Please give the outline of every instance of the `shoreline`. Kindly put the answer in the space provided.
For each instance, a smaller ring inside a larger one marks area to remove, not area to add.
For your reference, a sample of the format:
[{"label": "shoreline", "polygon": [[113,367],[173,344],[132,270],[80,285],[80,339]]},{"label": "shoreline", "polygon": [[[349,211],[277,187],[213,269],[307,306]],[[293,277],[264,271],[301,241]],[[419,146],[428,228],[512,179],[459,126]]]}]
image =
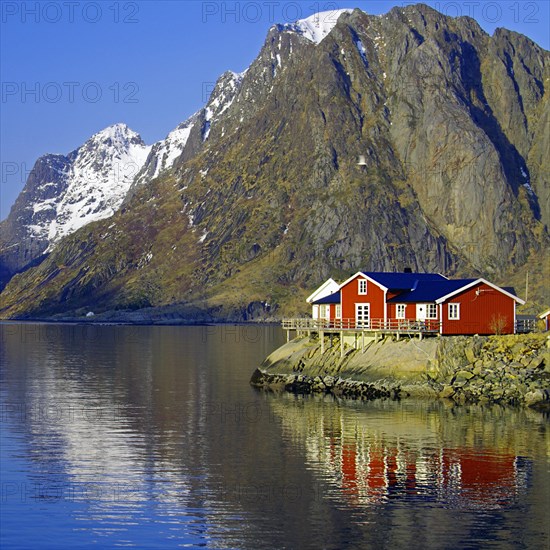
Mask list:
[{"label": "shoreline", "polygon": [[236,325],[241,326],[257,324],[267,326],[272,325],[276,325],[280,327],[280,322],[276,320],[258,320],[258,319],[243,321],[217,319],[211,320],[188,320],[184,319],[178,320],[134,320],[128,319],[112,320],[97,318],[98,317],[84,318],[26,318],[22,319],[12,318],[0,318],[0,325],[19,324],[52,324],[75,325],[116,326],[209,326]]},{"label": "shoreline", "polygon": [[473,403],[495,403],[550,409],[550,335],[543,333],[497,336],[466,336],[431,338],[419,342],[413,339],[396,341],[389,337],[381,341],[370,341],[362,351],[344,345],[343,355],[338,338],[328,339],[329,348],[321,352],[321,344],[317,338],[297,338],[275,350],[252,375],[250,382],[255,388],[277,392],[284,391],[301,394],[322,393],[355,399],[375,399],[382,398],[399,399],[411,397],[434,399],[449,399],[458,404]]}]

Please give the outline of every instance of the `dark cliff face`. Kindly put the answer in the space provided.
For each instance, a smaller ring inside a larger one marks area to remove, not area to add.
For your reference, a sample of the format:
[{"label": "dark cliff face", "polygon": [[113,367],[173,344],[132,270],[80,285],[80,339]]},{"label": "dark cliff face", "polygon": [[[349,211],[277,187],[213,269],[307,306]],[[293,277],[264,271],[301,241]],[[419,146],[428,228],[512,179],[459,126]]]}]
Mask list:
[{"label": "dark cliff face", "polygon": [[49,242],[47,236],[38,226],[45,225],[55,217],[56,211],[53,205],[66,189],[68,169],[70,165],[70,158],[62,155],[45,155],[37,160],[30,173],[24,188],[11,209],[9,216],[0,223],[0,288],[1,290],[14,274],[27,268],[39,259],[48,247]]},{"label": "dark cliff face", "polygon": [[[151,180],[143,176],[120,211],[107,222],[93,224],[64,239],[40,266],[14,279],[4,293],[4,315],[50,313],[94,305],[98,309],[186,303],[224,315],[256,302],[288,313],[298,308],[307,291],[329,276],[340,278],[358,269],[389,270],[413,269],[486,276],[499,281],[527,262],[547,260],[549,215],[548,106],[549,53],[521,35],[500,29],[490,38],[469,18],[451,19],[423,5],[394,9],[383,17],[369,16],[358,10],[341,16],[330,34],[319,45],[283,27],[272,28],[258,57],[244,75],[223,74],[208,105],[195,116],[187,143],[173,170]],[[41,285],[38,299],[25,289]]]}]

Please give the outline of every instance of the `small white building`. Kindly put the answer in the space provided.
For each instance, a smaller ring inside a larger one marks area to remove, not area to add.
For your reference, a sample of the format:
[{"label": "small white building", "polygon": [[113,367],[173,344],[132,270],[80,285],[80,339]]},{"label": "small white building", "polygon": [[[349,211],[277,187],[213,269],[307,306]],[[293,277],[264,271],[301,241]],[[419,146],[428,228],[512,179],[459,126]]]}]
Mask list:
[{"label": "small white building", "polygon": [[312,303],[331,295],[338,291],[340,285],[335,281],[331,278],[326,281],[311,294],[306,300],[307,303],[312,304],[312,319],[326,318],[320,315],[320,305]]}]

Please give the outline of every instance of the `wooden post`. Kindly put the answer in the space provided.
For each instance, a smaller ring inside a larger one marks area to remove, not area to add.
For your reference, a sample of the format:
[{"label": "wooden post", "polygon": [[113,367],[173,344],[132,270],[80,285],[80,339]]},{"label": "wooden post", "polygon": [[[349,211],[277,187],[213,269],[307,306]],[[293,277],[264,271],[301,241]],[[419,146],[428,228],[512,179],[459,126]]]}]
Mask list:
[{"label": "wooden post", "polygon": [[341,346],[340,355],[342,359],[344,356],[344,334],[341,330],[340,335],[340,342]]},{"label": "wooden post", "polygon": [[287,333],[287,337],[286,339],[287,343],[290,342],[290,331],[288,328],[286,332]]},{"label": "wooden post", "polygon": [[321,352],[323,355],[325,351],[324,340],[324,332],[322,331],[320,331],[319,334],[321,342]]}]

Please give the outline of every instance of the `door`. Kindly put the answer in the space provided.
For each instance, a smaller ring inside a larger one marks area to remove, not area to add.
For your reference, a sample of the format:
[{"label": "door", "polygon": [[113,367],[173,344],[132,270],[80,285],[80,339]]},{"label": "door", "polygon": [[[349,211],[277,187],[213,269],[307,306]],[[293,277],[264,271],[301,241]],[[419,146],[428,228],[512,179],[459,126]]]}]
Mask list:
[{"label": "door", "polygon": [[323,321],[323,326],[329,326],[330,318],[330,305],[321,305],[320,314]]},{"label": "door", "polygon": [[318,319],[319,317],[319,305],[313,305],[312,308],[312,318],[314,319]]},{"label": "door", "polygon": [[417,304],[416,311],[416,317],[418,321],[425,321],[427,316],[427,305],[425,304]]},{"label": "door", "polygon": [[356,304],[356,328],[369,328],[370,312],[370,304],[366,303]]}]

